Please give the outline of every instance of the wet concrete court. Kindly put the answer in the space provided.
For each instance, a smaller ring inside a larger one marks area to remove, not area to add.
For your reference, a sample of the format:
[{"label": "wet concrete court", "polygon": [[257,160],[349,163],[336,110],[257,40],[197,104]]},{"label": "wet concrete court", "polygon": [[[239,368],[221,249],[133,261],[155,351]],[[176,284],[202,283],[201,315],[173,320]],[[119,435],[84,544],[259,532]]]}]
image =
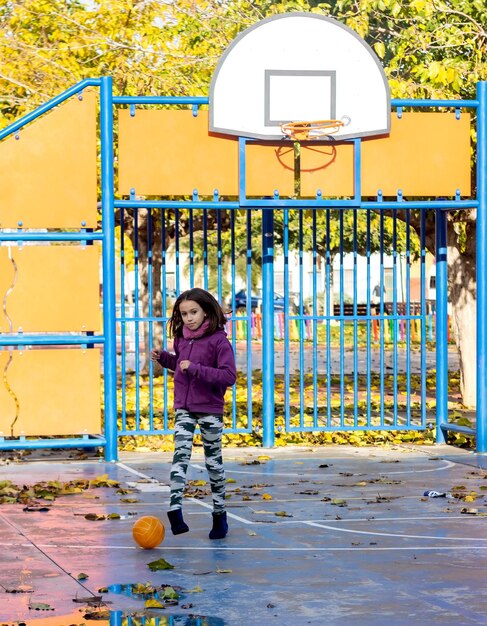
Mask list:
[{"label": "wet concrete court", "polygon": [[[25,512],[21,504],[0,505],[0,624],[47,624],[54,626],[101,624],[163,626],[336,625],[486,624],[487,600],[487,510],[487,458],[446,446],[410,448],[356,448],[338,447],[225,450],[229,500],[230,532],[225,541],[208,540],[211,519],[210,496],[203,493],[208,487],[193,485],[184,507],[191,532],[175,537],[168,533],[160,548],[146,552],[135,546],[130,535],[135,514],[159,516],[165,522],[170,454],[123,453],[120,462],[112,465],[95,459],[81,461],[45,458],[1,466],[2,478],[24,485],[46,480],[68,481],[108,474],[125,488],[136,482],[137,493],[123,496],[110,487],[57,498],[47,512]],[[143,611],[145,601],[131,594],[131,584],[171,585],[180,589],[179,604],[152,613],[150,618],[127,617]],[[86,605],[72,600],[101,595],[111,613],[110,622],[86,620]],[[477,493],[475,502],[457,498],[423,498],[424,490],[453,492],[459,494]],[[197,481],[207,479],[199,449],[192,458],[190,480]],[[162,557],[175,568],[153,573],[146,564]],[[83,515],[119,513],[123,519],[88,521]],[[47,604],[52,610],[29,610],[29,604]],[[137,503],[122,503],[121,498],[138,499]],[[89,575],[85,580],[76,580],[80,572]],[[31,593],[6,593],[14,589]]]}]

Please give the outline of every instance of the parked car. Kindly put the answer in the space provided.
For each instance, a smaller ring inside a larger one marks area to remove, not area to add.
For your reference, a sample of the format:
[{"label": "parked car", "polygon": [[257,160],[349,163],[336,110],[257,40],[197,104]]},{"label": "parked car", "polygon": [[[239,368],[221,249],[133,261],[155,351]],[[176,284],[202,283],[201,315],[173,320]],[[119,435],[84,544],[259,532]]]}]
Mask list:
[{"label": "parked car", "polygon": [[[235,294],[235,306],[236,310],[247,308],[247,295],[245,290],[241,290]],[[284,296],[278,293],[274,293],[274,311],[285,311],[285,301]],[[262,295],[251,295],[250,306],[251,310],[262,309]],[[293,298],[289,298],[289,306],[291,311],[295,311],[296,307]],[[232,302],[230,298],[229,303],[229,307],[232,308]]]}]

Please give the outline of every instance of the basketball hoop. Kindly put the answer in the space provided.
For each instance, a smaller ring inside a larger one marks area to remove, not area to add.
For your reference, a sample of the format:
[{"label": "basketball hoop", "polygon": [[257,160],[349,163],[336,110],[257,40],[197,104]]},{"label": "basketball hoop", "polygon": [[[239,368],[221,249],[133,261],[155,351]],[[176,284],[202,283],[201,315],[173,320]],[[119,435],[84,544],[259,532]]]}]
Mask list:
[{"label": "basketball hoop", "polygon": [[337,133],[341,127],[345,126],[345,122],[341,120],[332,119],[328,120],[306,121],[288,122],[281,125],[281,130],[284,135],[291,139],[298,141],[315,140],[325,136],[331,135]]}]

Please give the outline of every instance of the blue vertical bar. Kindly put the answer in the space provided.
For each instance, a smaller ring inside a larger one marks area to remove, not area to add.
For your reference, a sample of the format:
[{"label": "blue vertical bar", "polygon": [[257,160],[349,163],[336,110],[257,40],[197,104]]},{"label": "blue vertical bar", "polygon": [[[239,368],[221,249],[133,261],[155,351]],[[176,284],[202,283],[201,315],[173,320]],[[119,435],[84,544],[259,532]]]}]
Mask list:
[{"label": "blue vertical bar", "polygon": [[[230,297],[231,317],[227,315],[231,329],[231,340],[233,351],[236,356],[237,348],[236,342],[237,340],[237,331],[235,298],[236,270],[235,237],[235,219],[236,211],[230,211],[231,227],[231,292]],[[237,396],[236,393],[236,384],[232,388],[232,427],[234,430],[237,426],[236,407]]]},{"label": "blue vertical bar", "polygon": [[421,424],[424,426],[426,422],[426,403],[427,381],[426,352],[426,342],[423,338],[423,332],[422,317],[425,306],[425,292],[426,270],[426,209],[422,209],[420,215],[420,301],[418,310],[414,312],[414,320],[419,315],[421,329],[420,344],[420,367],[421,371],[420,378],[421,391],[420,410],[420,416]]},{"label": "blue vertical bar", "polygon": [[[312,276],[312,319],[306,319],[304,326],[305,336],[306,338],[308,324],[312,324],[313,366],[313,427],[317,429],[318,423],[318,344],[317,311],[317,211],[313,209],[312,218],[312,253],[313,257]],[[309,311],[306,311],[307,316],[309,316]]]},{"label": "blue vertical bar", "polygon": [[208,210],[204,208],[203,213],[203,281],[204,289],[208,290],[209,273],[208,260]]},{"label": "blue vertical bar", "polygon": [[[174,235],[175,241],[174,245],[175,249],[175,279],[176,291],[178,295],[181,289],[180,278],[180,236],[179,229],[180,215],[180,211],[178,207],[175,208],[174,217],[175,222]],[[194,191],[192,196],[197,197],[197,193],[198,192]]]},{"label": "blue vertical bar", "polygon": [[[126,429],[126,401],[127,397],[126,390],[126,338],[126,326],[125,287],[125,227],[124,223],[125,219],[125,209],[120,209],[120,267],[121,273],[120,277],[121,281],[121,305],[120,309],[121,315],[120,325],[121,341],[121,420],[122,431]],[[130,293],[130,308],[132,305],[132,296]]]},{"label": "blue vertical bar", "polygon": [[111,462],[118,459],[117,433],[117,413],[116,338],[116,301],[115,278],[115,239],[113,145],[113,122],[112,77],[102,77],[100,88],[100,124],[101,146],[101,198],[103,241],[103,328],[105,340],[104,347],[104,430],[106,439],[105,454],[105,460]]},{"label": "blue vertical bar", "polygon": [[[162,326],[161,330],[162,336],[162,349],[167,350],[167,321],[168,317],[167,304],[167,267],[166,232],[166,213],[165,209],[162,209],[161,214],[161,245],[162,249],[161,254],[162,266],[161,270],[162,274],[162,318],[161,322]],[[168,370],[163,367],[163,405],[164,409],[163,422],[163,427],[166,431],[168,427],[168,420],[169,416],[168,407]]]},{"label": "blue vertical bar", "polygon": [[331,230],[330,209],[326,209],[326,270],[325,281],[326,303],[326,382],[327,414],[327,427],[330,428],[332,423],[331,405],[332,401],[331,380],[332,373],[331,328],[331,319],[332,311],[331,307],[332,287],[331,283],[332,277],[331,235]]},{"label": "blue vertical bar", "polygon": [[[148,209],[147,214],[147,230],[148,252],[148,313],[149,321],[145,326],[148,330],[148,341],[146,340],[146,345],[149,351],[154,348],[153,321],[153,236],[153,226],[152,209]],[[149,430],[153,430],[154,426],[154,387],[153,364],[149,358]]]},{"label": "blue vertical bar", "polygon": [[[380,250],[379,254],[380,258],[379,275],[379,308],[380,330],[379,338],[380,342],[380,380],[379,384],[380,390],[380,424],[383,428],[385,424],[384,419],[385,391],[385,327],[386,321],[385,317],[384,296],[385,279],[384,264],[384,213],[381,209],[380,216]],[[382,202],[383,200],[382,191],[379,191],[377,201]]]},{"label": "blue vertical bar", "polygon": [[[135,347],[135,400],[135,428],[138,432],[140,425],[140,320],[141,318],[139,304],[139,213],[136,208],[134,211],[134,259],[135,301],[134,305]],[[131,192],[131,199],[135,199],[135,194]]]},{"label": "blue vertical bar", "polygon": [[[367,306],[366,341],[366,387],[367,391],[366,414],[367,426],[371,427],[371,398],[372,394],[371,377],[372,368],[371,349],[371,330],[372,324],[370,316],[371,316],[371,213],[369,208],[366,212],[366,259],[367,263],[366,270],[366,302]],[[376,315],[376,310],[374,306],[374,312]]]},{"label": "blue vertical bar", "polygon": [[410,236],[411,229],[410,222],[410,212],[408,209],[406,216],[406,292],[405,315],[405,322],[406,326],[405,330],[406,344],[406,423],[408,427],[411,426],[411,318],[410,320],[411,312],[410,291],[411,269]]},{"label": "blue vertical bar", "polygon": [[[262,213],[262,328],[263,345],[262,354],[263,360],[262,364],[263,388],[263,414],[262,418],[263,428],[263,447],[274,447],[274,276],[273,271],[274,251],[273,247],[274,231],[274,222],[273,209],[263,208]],[[248,292],[247,301],[251,298]]]},{"label": "blue vertical bar", "polygon": [[[289,318],[289,313],[286,306],[284,317],[284,330],[283,334],[284,344],[284,402],[285,428],[289,431],[291,425],[290,422],[290,355]],[[283,208],[283,243],[284,265],[284,278],[285,294],[288,294],[289,290],[289,208]]]},{"label": "blue vertical bar", "polygon": [[[448,423],[448,320],[447,316],[448,298],[447,275],[447,213],[437,208],[436,213],[436,304],[437,308],[436,345],[436,443],[445,443],[446,441],[441,425]],[[422,326],[425,319],[422,315]]]},{"label": "blue vertical bar", "polygon": [[304,357],[303,326],[303,303],[304,281],[304,270],[303,259],[304,255],[303,244],[303,210],[299,210],[299,218],[298,222],[299,226],[299,284],[299,306],[298,329],[299,355],[299,369],[300,373],[299,382],[300,406],[300,426],[305,427],[304,417],[306,408],[305,404],[304,389],[305,374]]},{"label": "blue vertical bar", "polygon": [[357,307],[358,295],[357,272],[357,260],[358,256],[357,247],[357,209],[353,209],[353,357],[354,367],[353,376],[354,398],[354,426],[358,426],[358,376],[359,372],[358,353],[358,322],[357,318],[358,312]]},{"label": "blue vertical bar", "polygon": [[252,394],[252,375],[253,371],[252,366],[252,330],[251,326],[252,320],[250,312],[252,276],[252,214],[250,209],[246,209],[247,238],[246,245],[246,286],[247,300],[246,345],[247,367],[246,373],[247,377],[247,417],[249,429],[252,424],[253,409]]},{"label": "blue vertical bar", "polygon": [[194,241],[194,221],[193,208],[189,208],[188,212],[189,214],[189,262],[190,266],[189,270],[190,284],[190,289],[194,288]]},{"label": "blue vertical bar", "polygon": [[221,210],[217,209],[217,298],[220,303],[222,302],[222,227]]},{"label": "blue vertical bar", "polygon": [[487,82],[483,81],[477,84],[477,98],[479,102],[477,121],[477,197],[479,204],[477,212],[476,240],[477,262],[477,356],[477,380],[476,437],[476,452],[481,453],[487,453],[487,330],[485,314],[487,307]]},{"label": "blue vertical bar", "polygon": [[[393,231],[393,248],[392,252],[393,256],[393,292],[392,296],[393,318],[393,330],[392,334],[393,346],[393,424],[396,428],[398,424],[398,352],[399,330],[397,303],[397,209],[392,209]],[[397,198],[398,202],[402,201],[402,192],[398,192]]]},{"label": "blue vertical bar", "polygon": [[344,211],[339,211],[339,248],[340,270],[339,274],[340,294],[339,349],[340,393],[340,425],[344,427],[345,401],[344,397],[345,393],[345,338],[344,299]]}]

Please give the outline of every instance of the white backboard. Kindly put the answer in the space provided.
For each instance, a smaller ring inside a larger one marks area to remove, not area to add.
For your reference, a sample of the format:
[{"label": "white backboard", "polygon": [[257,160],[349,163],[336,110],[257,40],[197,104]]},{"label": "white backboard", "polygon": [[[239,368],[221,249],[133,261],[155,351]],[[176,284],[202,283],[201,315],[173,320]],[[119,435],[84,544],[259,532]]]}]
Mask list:
[{"label": "white backboard", "polygon": [[220,59],[211,82],[209,128],[210,132],[270,140],[282,138],[281,124],[286,122],[337,119],[345,124],[333,135],[334,139],[387,134],[390,128],[390,95],[389,86],[380,61],[371,48],[353,30],[331,18],[311,13],[286,13],[268,18],[242,32],[230,45]]}]

